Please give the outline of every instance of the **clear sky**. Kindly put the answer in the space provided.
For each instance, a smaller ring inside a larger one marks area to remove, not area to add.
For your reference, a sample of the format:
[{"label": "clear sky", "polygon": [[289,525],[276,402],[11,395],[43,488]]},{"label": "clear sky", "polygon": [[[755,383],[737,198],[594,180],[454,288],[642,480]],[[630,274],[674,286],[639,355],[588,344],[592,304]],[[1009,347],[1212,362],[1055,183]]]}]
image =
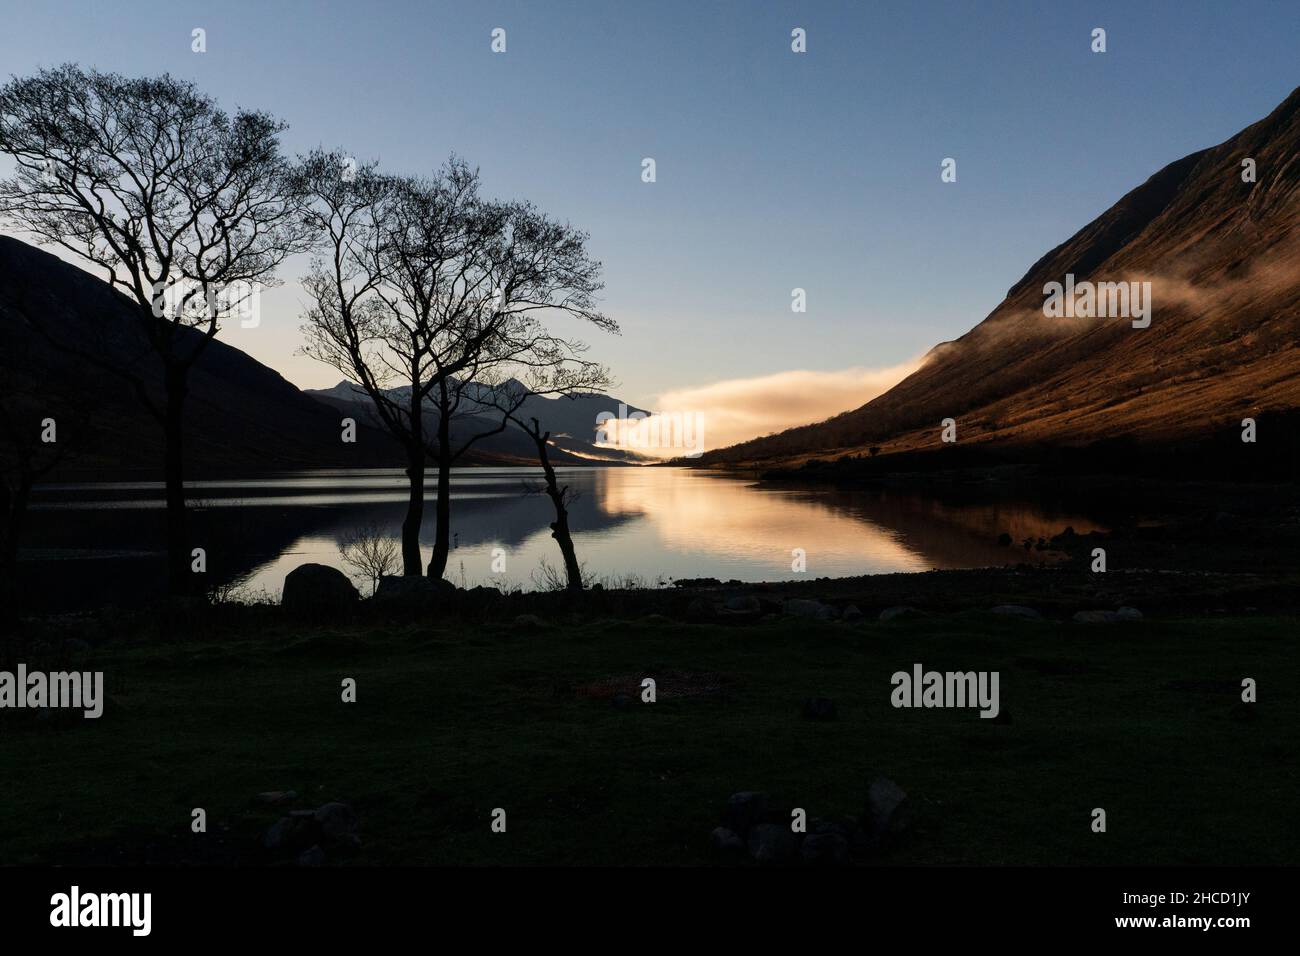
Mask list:
[{"label": "clear sky", "polygon": [[[593,355],[611,364],[623,398],[652,409],[660,396],[795,370],[826,374],[831,403],[857,401],[839,393],[846,369],[894,368],[978,323],[1037,259],[1166,163],[1224,139],[1269,112],[1300,82],[1300,2],[895,2],[432,2],[101,0],[0,0],[0,73],[20,75],[67,60],[135,75],[167,72],[193,79],[224,105],[265,108],[289,122],[289,150],[339,146],[397,172],[429,172],[453,150],[481,168],[488,195],[525,198],[591,232],[591,252],[605,263],[604,308],[624,325],[622,337],[593,339]],[[300,262],[285,270],[286,286],[267,295],[260,329],[229,329],[225,338],[306,388],[331,385],[338,373],[293,353],[299,341]],[[818,391],[823,378],[772,378],[782,387]],[[957,183],[939,181],[943,158],[957,159]],[[1092,28],[1107,30],[1107,53],[1090,52]],[[794,27],[807,30],[807,54],[790,51]],[[794,287],[807,290],[807,313],[790,312]],[[641,182],[642,158],[656,159],[657,183]],[[191,52],[191,30],[206,29],[207,53]],[[507,53],[492,53],[490,32],[506,29]]]}]

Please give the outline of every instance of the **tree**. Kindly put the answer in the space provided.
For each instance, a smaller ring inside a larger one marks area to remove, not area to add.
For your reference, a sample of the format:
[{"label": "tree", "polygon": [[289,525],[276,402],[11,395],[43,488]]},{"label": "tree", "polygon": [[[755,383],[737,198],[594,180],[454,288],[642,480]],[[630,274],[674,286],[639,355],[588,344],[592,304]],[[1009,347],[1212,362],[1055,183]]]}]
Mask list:
[{"label": "tree", "polygon": [[[169,589],[182,594],[189,586],[184,481],[184,413],[189,373],[225,320],[248,310],[260,286],[274,282],[274,272],[287,257],[303,248],[306,234],[278,139],[285,126],[265,113],[241,110],[229,116],[191,83],[168,76],[137,79],[66,65],[12,81],[0,89],[0,149],[17,163],[13,174],[0,182],[0,215],[44,244],[57,245],[105,272],[109,283],[131,302],[139,331],[150,347],[161,373],[161,397],[135,372],[121,370],[164,431]],[[47,327],[41,331],[49,340],[89,361],[99,361],[93,351]]]},{"label": "tree", "polygon": [[501,380],[504,368],[554,367],[557,355],[574,355],[586,346],[551,334],[541,320],[541,313],[563,314],[615,332],[618,325],[593,307],[601,267],[586,256],[586,234],[547,218],[529,204],[493,202],[481,197],[479,174],[454,156],[428,179],[383,177],[372,164],[358,168],[338,153],[312,153],[301,166],[305,188],[313,198],[314,224],[324,239],[306,284],[312,303],[305,317],[306,353],[339,369],[370,398],[376,418],[406,449],[409,496],[402,537],[404,575],[420,574],[419,533],[423,518],[425,462],[432,458],[437,470],[434,547],[427,575],[442,578],[450,548],[450,469],[480,440],[507,428],[506,418],[457,430],[454,424],[481,420],[480,386]]},{"label": "tree", "polygon": [[568,485],[561,486],[549,456],[550,433],[536,416],[525,411],[528,399],[535,396],[553,396],[573,399],[582,393],[608,388],[614,383],[604,367],[573,356],[557,355],[553,367],[534,369],[529,386],[514,380],[504,388],[494,390],[494,404],[504,417],[527,435],[533,443],[543,477],[539,490],[550,498],[556,517],[550,525],[551,533],[561,552],[565,570],[565,587],[570,593],[583,591],[583,572],[577,558],[568,519],[568,506],[575,496]]},{"label": "tree", "polygon": [[376,524],[372,523],[352,529],[346,534],[340,546],[342,560],[369,584],[372,597],[377,591],[380,579],[392,573],[399,559],[399,543]]}]

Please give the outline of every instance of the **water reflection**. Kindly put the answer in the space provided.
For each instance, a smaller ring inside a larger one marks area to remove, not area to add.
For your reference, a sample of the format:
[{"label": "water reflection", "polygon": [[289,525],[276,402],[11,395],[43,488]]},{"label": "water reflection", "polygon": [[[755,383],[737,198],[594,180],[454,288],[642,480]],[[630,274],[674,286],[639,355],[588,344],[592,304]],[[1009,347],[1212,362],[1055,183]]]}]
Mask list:
[{"label": "water reflection", "polygon": [[[650,582],[698,576],[754,581],[798,578],[792,567],[797,548],[806,553],[808,576],[837,576],[1007,564],[1024,558],[1019,542],[1055,535],[1068,525],[1080,532],[1103,526],[1083,510],[1041,501],[996,499],[967,492],[926,493],[760,485],[751,480],[680,468],[560,468],[561,480],[577,492],[570,515],[579,557],[596,577],[633,575]],[[287,571],[304,562],[343,566],[339,547],[354,528],[373,524],[397,536],[405,507],[405,479],[399,470],[285,472],[251,479],[200,481],[188,486],[195,504],[194,537],[206,544],[211,578],[277,597]],[[24,554],[29,572],[59,562],[58,577],[80,579],[79,591],[108,586],[119,600],[157,587],[162,574],[153,570],[162,538],[162,487],[149,482],[44,485],[35,501],[30,546]],[[532,587],[540,562],[560,563],[549,532],[550,502],[530,491],[538,476],[535,468],[457,469],[453,479],[453,548],[447,575],[458,584]],[[494,548],[504,551],[506,571],[493,573]],[[432,544],[432,517],[428,517],[423,541],[426,561]],[[998,545],[1002,533],[1012,536],[1014,548]]]}]

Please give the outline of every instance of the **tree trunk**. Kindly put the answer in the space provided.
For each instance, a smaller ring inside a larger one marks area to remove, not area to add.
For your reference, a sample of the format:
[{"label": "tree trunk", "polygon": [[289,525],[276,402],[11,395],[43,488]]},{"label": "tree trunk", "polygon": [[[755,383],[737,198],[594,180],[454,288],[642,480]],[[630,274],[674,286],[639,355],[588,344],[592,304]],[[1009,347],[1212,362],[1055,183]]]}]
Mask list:
[{"label": "tree trunk", "polygon": [[169,363],[165,372],[166,406],[164,420],[166,505],[166,528],[168,575],[168,590],[171,595],[184,595],[191,591],[190,559],[186,527],[186,505],[183,472],[184,405],[187,394],[187,368]]},{"label": "tree trunk", "polygon": [[564,500],[566,489],[559,488],[555,472],[550,462],[547,447],[549,432],[541,435],[532,434],[537,451],[539,461],[543,469],[547,493],[553,504],[557,519],[550,525],[552,535],[561,551],[566,571],[566,590],[570,592],[579,592],[583,591],[582,575],[569,529],[567,508]]},{"label": "tree trunk", "polygon": [[435,538],[432,556],[427,573],[430,578],[440,579],[444,576],[448,560],[450,533],[450,476],[451,462],[450,431],[448,417],[445,411],[440,413],[438,429],[437,485],[435,521]]},{"label": "tree trunk", "polygon": [[422,572],[422,560],[420,552],[419,537],[423,519],[424,503],[425,456],[422,417],[422,403],[418,395],[418,390],[413,385],[410,409],[411,438],[407,448],[408,458],[407,473],[409,484],[408,507],[402,526],[402,555],[404,576],[420,576]]},{"label": "tree trunk", "polygon": [[409,482],[408,508],[402,525],[402,556],[404,576],[420,576],[423,571],[419,540],[423,517],[424,501],[425,457],[422,443],[418,443],[408,450],[408,465],[406,471]]}]

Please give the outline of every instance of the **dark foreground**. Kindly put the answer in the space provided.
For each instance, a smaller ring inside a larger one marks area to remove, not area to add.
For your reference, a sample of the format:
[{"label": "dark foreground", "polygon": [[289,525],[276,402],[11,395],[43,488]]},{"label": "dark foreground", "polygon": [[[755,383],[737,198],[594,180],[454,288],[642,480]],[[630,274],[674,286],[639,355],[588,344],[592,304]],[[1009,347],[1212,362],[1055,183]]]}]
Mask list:
[{"label": "dark foreground", "polygon": [[[869,781],[885,776],[909,793],[907,826],[884,841],[856,840],[850,857],[856,864],[1285,864],[1297,860],[1300,840],[1289,811],[1300,779],[1296,582],[1284,576],[1110,573],[1104,582],[1074,569],[952,572],[756,588],[593,594],[576,606],[553,594],[464,603],[441,613],[363,609],[346,621],[294,620],[273,607],[226,607],[27,621],[20,653],[31,668],[104,670],[108,699],[101,719],[7,711],[0,715],[0,862],[7,864],[749,864],[748,853],[715,850],[709,838],[733,792],[766,791],[771,820],[787,822],[795,806],[814,819],[864,823]],[[999,671],[1001,720],[981,719],[975,709],[894,709],[890,675],[918,663],[927,670]],[[268,850],[265,835],[283,817],[336,801],[352,809],[340,840],[281,824],[281,846]],[[826,622],[778,612],[789,595],[861,609],[860,622]],[[1071,620],[1075,610],[1141,607],[1143,620],[1089,625]],[[718,603],[735,595],[762,597],[758,613],[718,614]],[[1007,602],[1034,606],[1046,619],[1025,621],[988,612]],[[810,696],[834,700],[834,719],[808,719],[801,703]],[[905,602],[925,612],[881,622],[881,607]],[[642,703],[640,684],[647,676],[657,681],[658,702]],[[1241,703],[1241,681],[1258,681],[1258,703]],[[191,832],[193,809],[206,810],[207,833]],[[1093,808],[1106,810],[1107,832],[1092,832]],[[356,703],[341,701],[343,679],[356,680]],[[294,792],[273,805],[255,799],[272,790]],[[506,810],[506,833],[491,830],[496,808]]]}]

